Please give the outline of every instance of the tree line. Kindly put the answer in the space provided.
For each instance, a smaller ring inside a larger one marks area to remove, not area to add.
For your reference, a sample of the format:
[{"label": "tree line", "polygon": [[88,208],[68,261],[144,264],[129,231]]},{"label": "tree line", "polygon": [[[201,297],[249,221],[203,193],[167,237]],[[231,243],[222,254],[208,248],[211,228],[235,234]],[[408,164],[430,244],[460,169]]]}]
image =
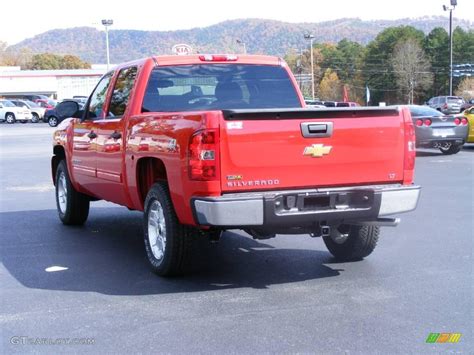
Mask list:
[{"label": "tree line", "polygon": [[[342,101],[344,86],[349,92],[349,99],[363,104],[366,100],[366,87],[370,89],[370,105],[384,102],[388,104],[405,103],[422,103],[432,96],[445,95],[449,94],[449,34],[442,28],[435,28],[426,35],[422,31],[410,26],[389,27],[378,34],[376,38],[365,46],[345,39],[337,43],[320,43],[313,45],[315,91],[314,95],[322,100]],[[453,32],[453,64],[470,64],[474,66],[474,31],[457,27]],[[293,50],[287,53],[285,59],[295,74],[311,74],[311,54],[309,50],[297,53]],[[453,87],[456,93],[467,98],[474,97],[474,77],[453,77]],[[311,97],[311,84],[306,81],[300,83],[306,97]]]},{"label": "tree line", "polygon": [[61,55],[50,53],[46,53],[34,54],[27,48],[22,49],[18,52],[11,52],[6,50],[8,44],[0,41],[0,66],[19,66],[23,69],[30,70],[44,70],[67,69],[90,69],[91,67],[90,63],[83,61],[77,56],[67,54],[65,55]]}]

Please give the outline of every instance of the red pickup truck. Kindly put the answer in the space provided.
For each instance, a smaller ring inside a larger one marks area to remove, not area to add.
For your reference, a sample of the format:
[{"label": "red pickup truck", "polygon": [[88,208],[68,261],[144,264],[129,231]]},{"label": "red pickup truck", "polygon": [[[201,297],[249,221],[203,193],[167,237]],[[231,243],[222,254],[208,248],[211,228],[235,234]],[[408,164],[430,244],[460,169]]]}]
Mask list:
[{"label": "red pickup truck", "polygon": [[399,220],[388,216],[416,209],[420,188],[413,185],[415,154],[415,133],[410,114],[407,108],[363,108],[307,109],[294,77],[285,62],[278,58],[266,56],[192,55],[153,57],[124,64],[103,76],[90,96],[82,112],[73,101],[58,107],[58,114],[69,117],[59,125],[54,135],[52,170],[59,216],[63,224],[82,225],[88,217],[90,201],[104,199],[144,213],[144,240],[147,258],[153,270],[161,276],[182,273],[192,253],[195,241],[205,236],[216,241],[226,229],[243,229],[256,239],[264,239],[280,234],[309,234],[314,237],[322,237],[330,252],[339,260],[355,260],[368,256],[375,248],[381,225],[397,226]]}]

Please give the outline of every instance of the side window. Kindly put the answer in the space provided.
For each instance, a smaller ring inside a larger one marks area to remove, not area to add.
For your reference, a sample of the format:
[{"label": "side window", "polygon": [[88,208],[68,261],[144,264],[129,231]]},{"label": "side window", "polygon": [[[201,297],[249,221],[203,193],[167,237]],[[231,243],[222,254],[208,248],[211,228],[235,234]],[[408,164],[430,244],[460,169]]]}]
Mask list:
[{"label": "side window", "polygon": [[127,107],[131,92],[134,86],[135,81],[137,74],[137,67],[129,67],[121,70],[116,81],[112,96],[108,114],[107,117],[109,118],[118,117],[122,117]]},{"label": "side window", "polygon": [[112,73],[108,73],[102,78],[92,93],[88,109],[86,118],[90,119],[103,118],[104,116],[103,107],[105,103],[108,88],[112,77]]}]

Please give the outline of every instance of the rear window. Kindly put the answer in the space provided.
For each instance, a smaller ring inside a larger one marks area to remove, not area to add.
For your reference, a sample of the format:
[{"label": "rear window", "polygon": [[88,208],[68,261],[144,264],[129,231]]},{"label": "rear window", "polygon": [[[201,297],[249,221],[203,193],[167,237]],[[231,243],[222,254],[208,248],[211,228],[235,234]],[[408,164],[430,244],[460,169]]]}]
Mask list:
[{"label": "rear window", "polygon": [[448,102],[455,103],[461,103],[462,101],[463,100],[459,97],[448,97],[447,100]]},{"label": "rear window", "polygon": [[153,70],[148,83],[142,106],[142,112],[161,112],[234,109],[296,108],[302,107],[295,89],[285,69],[279,66],[244,65],[228,64],[208,64],[206,65],[191,65],[160,67]]},{"label": "rear window", "polygon": [[444,116],[444,114],[439,111],[436,110],[429,107],[421,106],[410,106],[409,108],[412,116],[415,117],[426,116],[435,117],[440,116]]}]

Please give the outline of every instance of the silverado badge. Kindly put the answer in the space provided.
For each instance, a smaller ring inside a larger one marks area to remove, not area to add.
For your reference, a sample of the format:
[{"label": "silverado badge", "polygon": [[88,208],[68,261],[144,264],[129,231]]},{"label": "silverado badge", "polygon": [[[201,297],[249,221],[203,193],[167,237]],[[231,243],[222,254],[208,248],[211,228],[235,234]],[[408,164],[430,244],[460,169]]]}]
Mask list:
[{"label": "silverado badge", "polygon": [[322,144],[314,144],[306,148],[305,146],[305,149],[303,155],[308,155],[314,157],[323,157],[323,155],[325,155],[329,154],[332,148],[332,146],[325,146]]}]

